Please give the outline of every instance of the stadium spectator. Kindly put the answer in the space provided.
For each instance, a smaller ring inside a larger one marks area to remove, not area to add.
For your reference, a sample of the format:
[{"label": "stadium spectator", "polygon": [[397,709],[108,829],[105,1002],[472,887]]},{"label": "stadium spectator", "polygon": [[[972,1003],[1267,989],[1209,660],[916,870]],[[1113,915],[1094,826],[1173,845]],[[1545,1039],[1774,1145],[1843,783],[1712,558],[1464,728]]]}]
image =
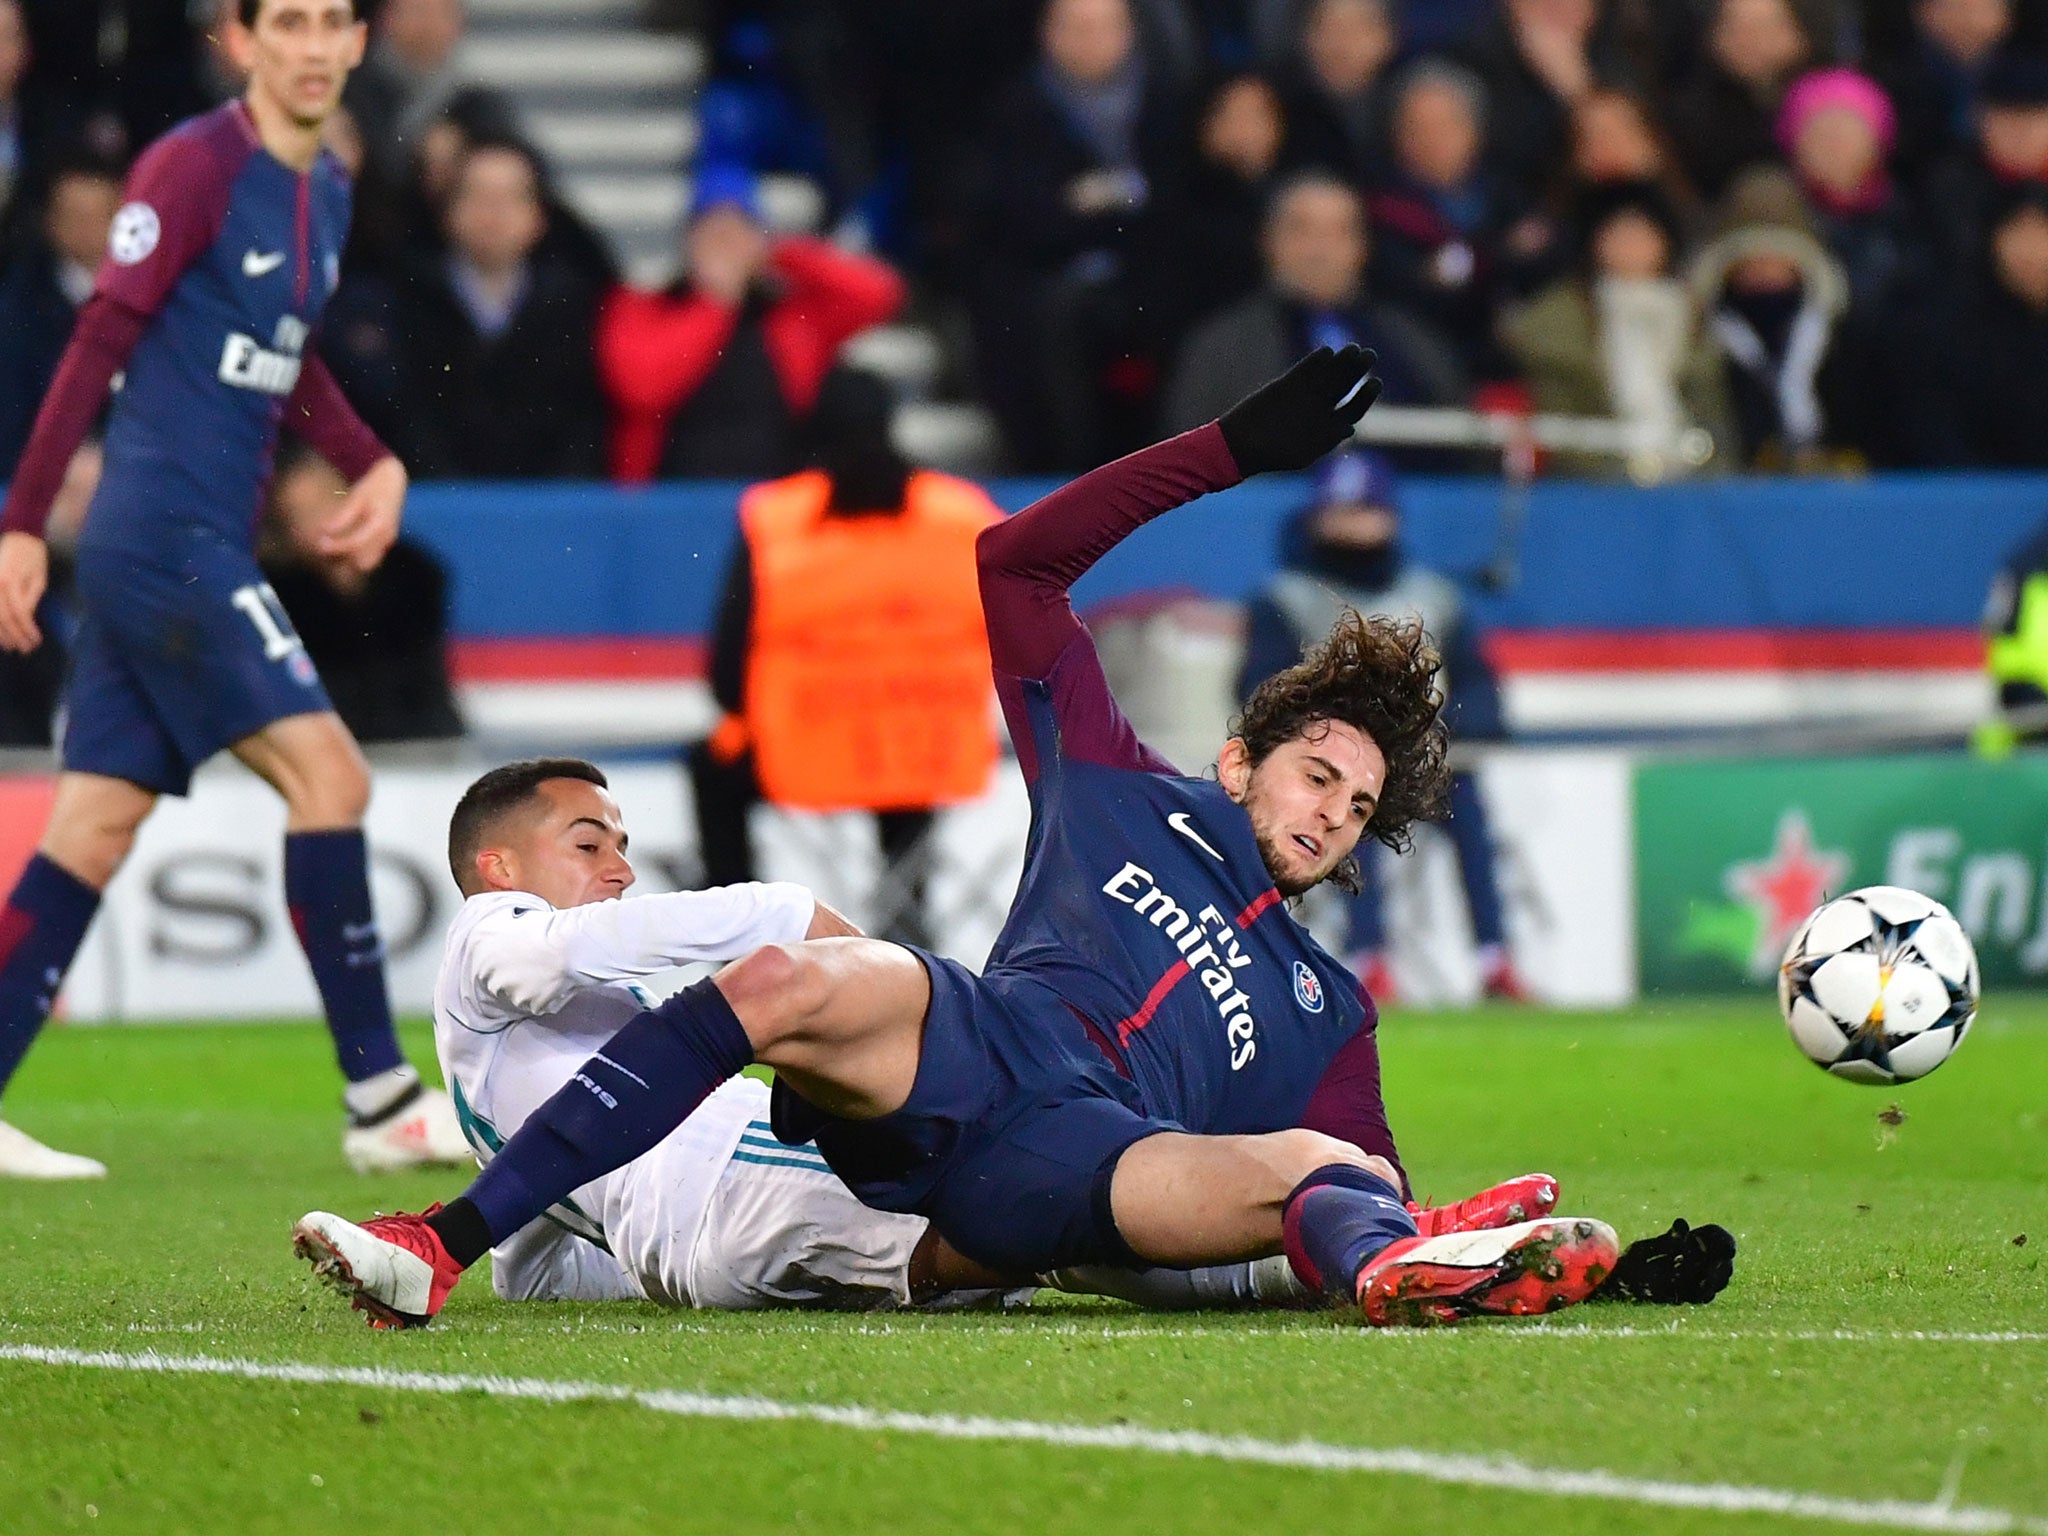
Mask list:
[{"label": "stadium spectator", "polygon": [[1503,0],[1497,15],[1458,49],[1458,56],[1478,73],[1486,85],[1490,107],[1489,155],[1510,186],[1527,198],[1542,195],[1567,155],[1572,107],[1599,83],[1617,83],[1627,76],[1623,59],[1608,43],[1596,38],[1597,0]]},{"label": "stadium spectator", "polygon": [[[2048,468],[2048,184],[2019,181],[2003,191],[1992,215],[1986,244],[1977,261],[1983,280],[1963,286],[1919,328],[1903,351],[1932,366],[1931,387],[1915,387],[1914,409],[1902,413],[1901,429],[1918,439],[1910,461],[1944,467]],[[1906,380],[1888,381],[1893,390]]]},{"label": "stadium spectator", "polygon": [[1520,198],[1499,183],[1482,161],[1486,114],[1485,87],[1470,70],[1443,60],[1425,60],[1410,68],[1395,88],[1392,121],[1393,163],[1387,185],[1367,201],[1373,240],[1372,274],[1376,289],[1414,312],[1456,349],[1463,369],[1474,378],[1499,379],[1509,371],[1496,337],[1498,311],[1550,251],[1554,239],[1547,221],[1523,211]]},{"label": "stadium spectator", "polygon": [[1779,160],[1775,126],[1784,95],[1796,77],[1814,63],[1817,50],[1791,0],[1718,0],[1708,31],[1706,52],[1671,99],[1667,117],[1683,164],[1691,180],[1709,200],[1719,199],[1745,167]]},{"label": "stadium spectator", "polygon": [[38,228],[0,278],[0,483],[9,480],[26,444],[36,414],[72,334],[79,309],[92,291],[95,273],[106,250],[111,224],[121,201],[122,177],[116,166],[82,155],[62,161],[48,177],[48,190]]},{"label": "stadium spectator", "polygon": [[1588,92],[1573,106],[1569,155],[1555,201],[1568,210],[1581,190],[1616,183],[1655,182],[1688,231],[1694,228],[1702,214],[1698,195],[1684,176],[1670,142],[1639,96],[1623,89],[1599,87]]},{"label": "stadium spectator", "polygon": [[445,214],[446,256],[418,263],[399,293],[400,332],[406,349],[416,473],[464,479],[598,477],[603,469],[604,408],[591,345],[598,293],[573,266],[542,248],[547,226],[541,165],[531,151],[515,140],[481,140],[464,155]]},{"label": "stadium spectator", "polygon": [[[28,38],[24,17],[17,0],[0,0],[0,243],[12,236],[17,216],[16,207],[25,189],[36,140],[21,89],[29,61]],[[6,257],[4,245],[0,245],[0,261]]]},{"label": "stadium spectator", "polygon": [[1137,233],[1132,271],[1145,328],[1157,352],[1170,355],[1193,322],[1255,291],[1261,284],[1260,228],[1275,182],[1287,128],[1279,96],[1267,78],[1254,72],[1227,76],[1212,89],[1201,112],[1193,161],[1150,205]]},{"label": "stadium spectator", "polygon": [[1900,119],[1901,171],[1916,176],[1933,158],[1968,147],[1974,139],[1978,92],[1984,73],[1999,50],[2012,37],[2014,18],[2013,0],[1914,0],[1910,40],[1901,57],[1878,64],[1874,70],[1896,104]]},{"label": "stadium spectator", "polygon": [[377,14],[374,39],[364,62],[350,80],[344,102],[362,129],[379,172],[396,184],[404,177],[409,160],[429,127],[458,94],[466,98],[479,136],[510,136],[517,131],[516,113],[507,99],[464,80],[458,55],[466,24],[463,0],[385,0]]},{"label": "stadium spectator", "polygon": [[1298,42],[1282,74],[1287,125],[1284,158],[1289,167],[1320,169],[1361,185],[1381,179],[1386,159],[1386,110],[1382,89],[1385,73],[1400,48],[1400,36],[1389,0],[1316,0],[1303,11]]},{"label": "stadium spectator", "polygon": [[335,708],[358,741],[366,744],[456,737],[464,730],[454,700],[447,665],[447,577],[439,561],[422,546],[401,535],[372,573],[317,556],[317,538],[348,491],[345,479],[312,450],[289,438],[282,448],[268,496],[269,525],[262,549],[262,568],[320,673]]},{"label": "stadium spectator", "polygon": [[[1618,418],[1656,431],[1668,439],[1690,426],[1704,426],[1724,443],[1732,436],[1722,358],[1705,330],[1692,294],[1675,274],[1683,247],[1677,216],[1655,182],[1641,181],[1590,187],[1581,197],[1574,222],[1574,270],[1507,319],[1507,339],[1539,410],[1569,415]],[[1559,455],[1554,466],[1564,474],[1614,476],[1630,468],[1609,457]]]},{"label": "stadium spectator", "polygon": [[1872,386],[1849,365],[1841,329],[1848,305],[1847,277],[1817,236],[1812,219],[1788,171],[1758,166],[1738,176],[1719,209],[1716,238],[1695,261],[1691,278],[1727,374],[1736,427],[1734,462],[1749,470],[1812,472],[1828,467],[1840,451],[1861,443],[1862,393]]},{"label": "stadium spectator", "polygon": [[944,475],[914,470],[890,444],[891,392],[879,376],[844,368],[825,379],[810,425],[813,470],[750,488],[740,504],[742,535],[716,621],[710,665],[712,691],[726,716],[715,734],[687,755],[707,886],[756,880],[747,813],[760,800],[812,810],[875,810],[893,914],[885,936],[925,945],[924,872],[935,805],[973,798],[986,788],[997,752],[989,706],[989,656],[975,577],[974,539],[1003,514],[976,486]]},{"label": "stadium spectator", "polygon": [[1262,234],[1267,277],[1262,291],[1208,318],[1191,333],[1178,358],[1164,400],[1164,418],[1169,430],[1187,430],[1214,418],[1306,348],[1360,342],[1377,350],[1385,399],[1394,404],[1463,404],[1469,385],[1453,351],[1412,314],[1370,296],[1366,287],[1369,241],[1362,199],[1351,187],[1322,173],[1305,173],[1289,179],[1274,195]]},{"label": "stadium spectator", "polygon": [[2029,52],[2007,48],[1990,59],[1979,82],[1975,138],[1969,147],[1950,156],[1927,174],[1923,195],[1927,207],[1940,213],[1935,235],[1939,270],[1958,278],[1980,269],[1992,210],[2007,188],[2022,182],[2048,182],[2048,60]]},{"label": "stadium spectator", "polygon": [[[1282,568],[1249,605],[1246,652],[1238,692],[1246,700],[1263,681],[1294,664],[1350,608],[1368,617],[1420,618],[1445,659],[1439,680],[1446,694],[1445,718],[1454,742],[1495,741],[1506,735],[1498,688],[1455,582],[1406,558],[1400,542],[1399,485],[1383,457],[1349,448],[1325,460],[1316,470],[1312,503],[1288,525]],[[1507,950],[1504,920],[1485,808],[1472,773],[1452,774],[1447,829],[1458,854],[1485,995],[1505,1000],[1530,1000]],[[1348,901],[1346,963],[1382,1007],[1399,995],[1387,957],[1382,905],[1389,850],[1361,845],[1363,885]]]},{"label": "stadium spectator", "polygon": [[801,464],[800,428],[846,340],[895,314],[904,300],[904,284],[888,266],[809,237],[771,237],[762,224],[754,178],[737,167],[707,166],[696,177],[693,207],[683,239],[686,275],[664,293],[652,294],[625,287],[614,290],[602,308],[595,340],[599,371],[613,411],[610,460],[613,477],[632,484],[662,478],[767,478],[791,473]]},{"label": "stadium spectator", "polygon": [[1137,329],[1127,265],[1137,225],[1184,138],[1180,104],[1168,79],[1141,52],[1128,0],[1050,0],[1040,28],[1040,60],[994,107],[988,123],[988,248],[973,298],[977,368],[1018,468],[1036,472],[1085,468],[1143,435],[1132,406],[1142,409],[1153,381],[1120,364],[1131,352]]},{"label": "stadium spectator", "polygon": [[1826,242],[1848,276],[1852,306],[1868,307],[1886,302],[1900,286],[1913,280],[1917,246],[1914,214],[1892,180],[1887,163],[1897,139],[1896,115],[1889,99],[1875,81],[1854,70],[1837,67],[1803,76],[1787,95],[1778,122],[1777,134]]}]

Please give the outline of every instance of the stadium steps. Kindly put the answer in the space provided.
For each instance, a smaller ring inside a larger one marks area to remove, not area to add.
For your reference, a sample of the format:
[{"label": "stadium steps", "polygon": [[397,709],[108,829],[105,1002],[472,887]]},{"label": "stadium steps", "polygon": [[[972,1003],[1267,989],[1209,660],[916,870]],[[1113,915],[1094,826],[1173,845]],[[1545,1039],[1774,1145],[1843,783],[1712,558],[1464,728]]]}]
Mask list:
[{"label": "stadium steps", "polygon": [[[708,67],[708,51],[699,39],[649,29],[641,0],[468,0],[469,32],[461,59],[466,76],[509,96],[554,169],[564,198],[608,238],[629,281],[656,288],[672,280],[678,264],[678,235],[692,195],[688,169],[700,137],[693,104]],[[1001,466],[1001,439],[988,415],[975,406],[933,399],[947,375],[945,348],[936,332],[913,321],[877,328],[854,341],[849,358],[893,380],[904,402],[894,426],[900,447],[917,462],[960,473],[989,473]],[[828,210],[823,190],[804,177],[770,175],[761,180],[762,207],[769,227],[789,234],[821,230]]]}]

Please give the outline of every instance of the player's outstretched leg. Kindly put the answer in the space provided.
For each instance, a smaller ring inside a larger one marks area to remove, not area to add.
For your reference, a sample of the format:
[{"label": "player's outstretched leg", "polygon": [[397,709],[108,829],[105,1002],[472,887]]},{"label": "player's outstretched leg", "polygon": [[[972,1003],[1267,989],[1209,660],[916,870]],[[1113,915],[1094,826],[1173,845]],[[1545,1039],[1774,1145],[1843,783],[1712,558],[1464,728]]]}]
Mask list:
[{"label": "player's outstretched leg", "polygon": [[[1496,1228],[1428,1236],[1417,1233],[1393,1186],[1368,1169],[1336,1164],[1309,1175],[1288,1199],[1283,1219],[1287,1255],[1304,1282],[1338,1299],[1356,1299],[1366,1321],[1376,1326],[1419,1326],[1482,1314],[1527,1315],[1546,1313],[1585,1299],[1612,1271],[1620,1248],[1612,1228],[1589,1218],[1550,1218]],[[1406,1219],[1408,1232],[1392,1236]]]},{"label": "player's outstretched leg", "polygon": [[438,1203],[421,1214],[377,1218],[359,1226],[327,1212],[311,1212],[294,1224],[294,1251],[312,1264],[315,1274],[349,1299],[353,1309],[365,1313],[374,1328],[422,1327],[435,1315],[462,1272],[427,1223],[442,1210]]},{"label": "player's outstretched leg", "polygon": [[[759,1058],[798,1080],[807,1096],[835,1112],[874,1116],[901,1106],[914,1079],[931,982],[922,964],[908,949],[867,939],[822,939],[795,946],[769,946],[633,1018],[516,1132],[461,1196],[420,1216],[391,1218],[361,1228],[410,1250],[449,1283],[427,1287],[424,1311],[395,1300],[359,1287],[354,1291],[386,1305],[396,1326],[414,1326],[437,1313],[456,1275],[578,1188],[654,1148],[721,1083]],[[420,1273],[399,1264],[393,1274]],[[315,1212],[306,1221],[334,1221]]]},{"label": "player's outstretched leg", "polygon": [[388,1171],[424,1165],[466,1163],[471,1156],[452,1104],[444,1091],[427,1087],[402,1054],[395,1032],[384,969],[384,953],[370,898],[367,844],[361,826],[369,794],[368,774],[359,750],[337,714],[322,712],[285,717],[233,745],[234,754],[280,792],[288,807],[284,868],[287,908],[314,978],[346,1083],[343,1155],[358,1172]]}]

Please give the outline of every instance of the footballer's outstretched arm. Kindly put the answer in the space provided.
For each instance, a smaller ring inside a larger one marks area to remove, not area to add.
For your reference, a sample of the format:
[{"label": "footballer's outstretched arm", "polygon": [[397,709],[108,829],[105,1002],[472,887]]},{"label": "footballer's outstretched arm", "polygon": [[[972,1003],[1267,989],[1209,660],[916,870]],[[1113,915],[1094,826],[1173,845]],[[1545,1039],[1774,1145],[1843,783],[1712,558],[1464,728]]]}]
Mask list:
[{"label": "footballer's outstretched arm", "polygon": [[1139,526],[1172,509],[1261,472],[1303,469],[1346,440],[1379,391],[1372,353],[1351,345],[1339,352],[1321,348],[1241,402],[1215,423],[1180,435],[1085,474],[1014,517],[983,532],[977,544],[981,589],[995,667],[1016,678],[1043,679],[1080,628],[1068,597],[1069,589],[1092,565]]}]

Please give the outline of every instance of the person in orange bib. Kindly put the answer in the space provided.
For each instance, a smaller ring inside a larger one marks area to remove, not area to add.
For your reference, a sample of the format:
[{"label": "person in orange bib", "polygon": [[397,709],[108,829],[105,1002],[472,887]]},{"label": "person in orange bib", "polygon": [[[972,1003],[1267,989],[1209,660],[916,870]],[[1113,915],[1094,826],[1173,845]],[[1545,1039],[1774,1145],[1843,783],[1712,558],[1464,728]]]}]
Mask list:
[{"label": "person in orange bib", "polygon": [[922,855],[936,807],[971,799],[986,790],[998,753],[990,695],[990,660],[976,577],[974,538],[1003,514],[980,488],[964,480],[910,466],[888,440],[891,389],[874,374],[845,367],[827,378],[811,421],[815,469],[749,488],[740,505],[742,541],[728,576],[710,652],[710,681],[725,716],[710,737],[687,754],[707,886],[756,879],[747,813],[758,799],[799,810],[874,810],[893,889],[903,894],[887,936],[924,943]]}]

